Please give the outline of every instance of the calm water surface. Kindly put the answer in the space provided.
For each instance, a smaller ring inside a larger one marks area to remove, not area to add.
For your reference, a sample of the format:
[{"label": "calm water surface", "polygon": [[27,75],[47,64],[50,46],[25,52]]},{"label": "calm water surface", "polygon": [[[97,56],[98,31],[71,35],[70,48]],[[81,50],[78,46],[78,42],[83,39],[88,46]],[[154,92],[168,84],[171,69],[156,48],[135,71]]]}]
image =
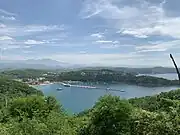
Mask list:
[{"label": "calm water surface", "polygon": [[[119,96],[122,98],[129,99],[129,98],[146,96],[153,95],[157,94],[161,92],[167,92],[167,91],[176,89],[179,87],[162,87],[150,88],[138,86],[123,84],[114,85],[110,85],[108,86],[112,89],[123,90],[126,92],[115,91],[111,91],[107,92],[105,89],[108,87],[104,85],[100,85],[96,87],[101,87],[101,89],[89,89],[83,88],[69,87],[65,87],[59,84],[50,84],[52,85],[37,86],[38,89],[42,90],[45,95],[48,96],[55,96],[56,98],[63,106],[67,111],[73,113],[77,113],[84,110],[92,107],[99,97],[104,95],[106,94],[110,94],[114,95]],[[61,91],[57,91],[57,88],[63,88],[63,90]],[[169,75],[165,75],[166,77]]]}]

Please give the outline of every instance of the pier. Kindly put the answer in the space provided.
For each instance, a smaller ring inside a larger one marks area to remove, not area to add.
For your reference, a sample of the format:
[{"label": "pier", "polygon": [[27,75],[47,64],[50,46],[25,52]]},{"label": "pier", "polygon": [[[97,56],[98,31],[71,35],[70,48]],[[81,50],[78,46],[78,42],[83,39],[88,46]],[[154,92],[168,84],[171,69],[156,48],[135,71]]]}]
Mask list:
[{"label": "pier", "polygon": [[64,83],[60,83],[65,87],[73,87],[80,88],[93,89],[102,90],[103,89],[107,91],[115,91],[120,92],[124,92],[126,91],[117,89],[105,88],[92,86],[78,85],[73,85]]}]

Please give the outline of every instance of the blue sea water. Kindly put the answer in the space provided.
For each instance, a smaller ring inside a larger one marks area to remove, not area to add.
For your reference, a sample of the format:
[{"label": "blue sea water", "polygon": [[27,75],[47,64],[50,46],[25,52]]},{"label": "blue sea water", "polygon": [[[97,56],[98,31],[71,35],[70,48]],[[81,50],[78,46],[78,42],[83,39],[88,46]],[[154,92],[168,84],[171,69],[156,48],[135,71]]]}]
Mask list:
[{"label": "blue sea water", "polygon": [[[161,92],[166,92],[168,91],[177,89],[179,87],[161,87],[151,88],[138,86],[125,84],[117,84],[109,85],[108,87],[112,88],[110,89],[122,90],[125,92],[115,91],[106,91],[107,85],[100,85],[96,87],[101,87],[101,89],[92,89],[73,87],[65,87],[60,84],[56,83],[56,84],[45,85],[37,86],[36,88],[40,89],[46,96],[54,96],[63,106],[66,110],[67,111],[73,113],[77,113],[83,111],[83,110],[91,108],[99,98],[100,97],[106,94],[110,94],[114,95],[119,96],[124,99],[124,98],[127,99],[135,97],[140,97],[153,95],[157,94]],[[57,88],[62,88],[61,92],[57,90]],[[165,75],[166,77],[169,75]],[[173,75],[169,76],[172,77],[172,76]]]}]

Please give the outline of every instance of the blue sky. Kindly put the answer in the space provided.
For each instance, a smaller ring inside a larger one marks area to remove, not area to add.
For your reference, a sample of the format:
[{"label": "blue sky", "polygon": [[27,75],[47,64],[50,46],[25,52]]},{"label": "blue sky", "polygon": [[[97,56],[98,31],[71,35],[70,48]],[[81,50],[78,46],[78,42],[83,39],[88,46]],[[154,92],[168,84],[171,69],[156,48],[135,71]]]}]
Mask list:
[{"label": "blue sky", "polygon": [[0,47],[2,51],[2,59],[7,60],[34,59],[49,58],[60,61],[76,64],[81,64],[113,66],[132,65],[169,66],[173,65],[169,58],[169,53],[172,53],[175,57],[177,62],[180,63],[180,8],[179,10],[180,0],[50,0],[18,0],[14,1],[10,0],[0,0]]}]

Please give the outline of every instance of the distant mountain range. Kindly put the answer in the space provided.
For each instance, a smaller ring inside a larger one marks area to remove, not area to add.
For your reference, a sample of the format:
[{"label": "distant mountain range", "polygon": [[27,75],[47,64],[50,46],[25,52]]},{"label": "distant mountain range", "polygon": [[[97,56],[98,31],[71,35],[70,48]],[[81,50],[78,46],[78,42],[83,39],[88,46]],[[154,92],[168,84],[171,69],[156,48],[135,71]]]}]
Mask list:
[{"label": "distant mountain range", "polygon": [[75,68],[84,67],[84,65],[77,65],[63,62],[55,61],[57,60],[45,59],[29,59],[27,60],[1,60],[0,63],[0,69],[23,69],[27,68],[38,69],[56,69],[71,68]]},{"label": "distant mountain range", "polygon": [[53,69],[68,70],[73,70],[90,69],[108,69],[116,71],[131,72],[139,74],[158,74],[169,73],[176,73],[176,70],[172,67],[141,67],[135,68],[131,67],[111,67],[97,66],[93,65],[92,67],[87,65],[81,65],[68,63],[64,62],[60,62],[55,60],[49,59],[30,59],[26,60],[1,60],[0,63],[0,70],[15,69],[50,69],[55,70]]}]

